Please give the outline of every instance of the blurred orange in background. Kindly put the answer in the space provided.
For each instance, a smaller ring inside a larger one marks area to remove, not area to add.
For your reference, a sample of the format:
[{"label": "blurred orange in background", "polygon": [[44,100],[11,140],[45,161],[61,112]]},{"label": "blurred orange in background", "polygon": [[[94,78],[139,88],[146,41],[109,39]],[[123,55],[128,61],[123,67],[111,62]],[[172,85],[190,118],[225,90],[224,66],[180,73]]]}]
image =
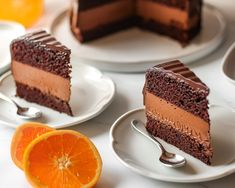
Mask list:
[{"label": "blurred orange in background", "polygon": [[39,19],[43,12],[44,5],[44,1],[42,0],[0,0],[0,19],[3,20],[10,20],[14,21],[19,22],[25,26],[27,28],[31,26]]}]

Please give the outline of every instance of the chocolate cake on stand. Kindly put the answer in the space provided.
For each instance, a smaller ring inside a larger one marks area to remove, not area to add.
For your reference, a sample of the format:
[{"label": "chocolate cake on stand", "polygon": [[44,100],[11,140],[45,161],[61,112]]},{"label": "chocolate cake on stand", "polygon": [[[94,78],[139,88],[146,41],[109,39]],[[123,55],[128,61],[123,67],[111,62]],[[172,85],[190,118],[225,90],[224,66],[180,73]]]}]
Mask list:
[{"label": "chocolate cake on stand", "polygon": [[70,16],[70,24],[71,30],[74,35],[80,42],[84,42],[96,39],[130,27],[136,26],[142,29],[165,35],[177,40],[182,44],[186,44],[198,34],[201,28],[202,0],[130,0],[73,0]]}]

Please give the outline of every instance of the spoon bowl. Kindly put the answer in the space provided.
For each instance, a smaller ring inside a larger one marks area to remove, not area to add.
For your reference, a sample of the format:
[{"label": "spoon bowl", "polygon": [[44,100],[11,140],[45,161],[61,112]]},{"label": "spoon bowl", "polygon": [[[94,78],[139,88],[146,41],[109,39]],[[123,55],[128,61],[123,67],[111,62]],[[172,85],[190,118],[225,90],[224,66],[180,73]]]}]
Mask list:
[{"label": "spoon bowl", "polygon": [[161,152],[161,156],[159,158],[160,162],[164,165],[168,167],[172,167],[175,168],[184,166],[186,164],[186,160],[183,156],[166,151],[162,144],[154,137],[147,132],[145,128],[145,126],[143,122],[138,120],[133,120],[132,119],[131,124],[134,129],[135,130],[143,135],[149,139],[155,144],[157,145]]},{"label": "spoon bowl", "polygon": [[27,107],[22,107],[12,99],[9,97],[0,92],[0,99],[2,99],[7,102],[11,104],[15,105],[16,109],[17,107],[17,112],[16,112],[18,116],[19,117],[23,119],[27,119],[27,120],[40,118],[42,116],[42,112],[38,109],[34,107],[30,107],[26,108]]},{"label": "spoon bowl", "polygon": [[25,119],[36,119],[41,117],[42,116],[42,112],[38,109],[34,107],[32,107],[26,108],[22,107],[17,109],[17,114],[20,118]]}]

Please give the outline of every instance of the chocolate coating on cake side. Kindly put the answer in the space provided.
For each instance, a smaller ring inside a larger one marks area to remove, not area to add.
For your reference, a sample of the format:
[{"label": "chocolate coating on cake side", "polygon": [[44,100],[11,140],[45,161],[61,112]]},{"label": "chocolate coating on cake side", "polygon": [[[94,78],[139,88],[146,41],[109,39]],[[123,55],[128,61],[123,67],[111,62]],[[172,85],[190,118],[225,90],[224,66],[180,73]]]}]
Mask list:
[{"label": "chocolate coating on cake side", "polygon": [[16,39],[12,41],[10,47],[12,59],[21,63],[25,63],[43,70],[54,74],[59,75],[67,79],[70,79],[71,68],[70,61],[70,57],[71,51],[66,47],[59,42],[53,37],[45,31],[41,30],[31,33],[27,34]]},{"label": "chocolate coating on cake side", "polygon": [[202,118],[207,122],[209,122],[208,106],[208,102],[207,97],[209,94],[209,89],[193,72],[188,69],[185,65],[178,61],[166,63],[154,67],[147,70],[146,75],[146,80],[143,93],[146,90],[155,95],[193,114]]}]

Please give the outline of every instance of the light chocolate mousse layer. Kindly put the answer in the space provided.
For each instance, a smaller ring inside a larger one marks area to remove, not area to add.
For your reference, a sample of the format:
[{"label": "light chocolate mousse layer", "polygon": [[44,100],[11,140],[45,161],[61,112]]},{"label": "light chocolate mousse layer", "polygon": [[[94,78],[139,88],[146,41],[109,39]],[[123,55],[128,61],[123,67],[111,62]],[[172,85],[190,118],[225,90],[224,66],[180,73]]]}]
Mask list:
[{"label": "light chocolate mousse layer", "polygon": [[196,139],[200,142],[203,140],[209,140],[209,123],[197,116],[180,108],[177,106],[168,102],[161,98],[154,95],[147,91],[146,90],[144,97],[144,105],[145,103],[146,112],[153,118],[155,118],[172,127],[172,128],[177,130],[186,135],[191,136],[195,139]]},{"label": "light chocolate mousse layer", "polygon": [[81,31],[88,31],[97,27],[119,21],[128,18],[134,14],[134,5],[131,0],[127,0],[123,1],[116,1],[101,6],[97,6],[91,9],[86,10],[78,13],[78,25]]},{"label": "light chocolate mousse layer", "polygon": [[198,15],[193,16],[193,18],[189,18],[188,12],[179,8],[171,6],[167,6],[164,4],[155,2],[151,0],[144,0],[146,1],[141,0],[137,0],[136,10],[136,14],[142,18],[142,19],[154,21],[169,26],[174,25],[175,27],[179,27],[180,29],[187,30],[193,27],[197,24],[199,18]]},{"label": "light chocolate mousse layer", "polygon": [[42,70],[26,64],[13,60],[12,63],[12,73],[14,78],[16,82],[35,88],[39,90],[43,93],[47,95],[51,95],[61,99],[62,100],[68,102],[70,99],[70,82],[69,80],[55,74]]}]

